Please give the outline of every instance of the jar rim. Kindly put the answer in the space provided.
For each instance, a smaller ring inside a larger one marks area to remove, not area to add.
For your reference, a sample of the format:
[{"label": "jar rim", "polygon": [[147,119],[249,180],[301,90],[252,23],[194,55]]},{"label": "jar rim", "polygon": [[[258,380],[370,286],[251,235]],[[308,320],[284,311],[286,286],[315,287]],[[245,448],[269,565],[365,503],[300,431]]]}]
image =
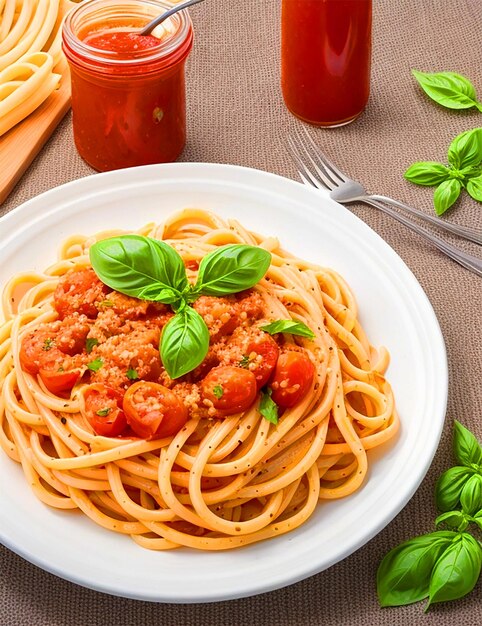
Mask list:
[{"label": "jar rim", "polygon": [[[190,44],[192,37],[192,23],[187,11],[181,11],[168,18],[175,24],[175,29],[172,34],[160,40],[160,45],[156,47],[133,51],[128,58],[120,58],[117,52],[93,47],[77,36],[76,31],[87,17],[98,13],[101,20],[103,10],[113,10],[109,17],[125,17],[127,7],[138,11],[143,5],[167,10],[173,6],[164,0],[88,0],[74,8],[66,15],[62,30],[64,52],[71,52],[90,62],[116,67],[120,69],[158,61],[169,61],[169,57],[180,50],[184,43]],[[156,16],[146,18],[146,24]],[[143,16],[139,12],[139,17]]]}]

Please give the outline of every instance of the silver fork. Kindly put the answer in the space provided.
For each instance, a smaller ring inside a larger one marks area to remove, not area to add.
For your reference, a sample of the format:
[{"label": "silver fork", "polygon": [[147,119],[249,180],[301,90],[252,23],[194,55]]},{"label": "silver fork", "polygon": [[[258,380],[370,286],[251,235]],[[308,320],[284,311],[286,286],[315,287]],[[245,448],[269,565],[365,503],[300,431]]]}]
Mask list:
[{"label": "silver fork", "polygon": [[331,198],[340,203],[363,202],[381,210],[424,238],[441,251],[464,267],[482,277],[482,259],[470,255],[422,227],[383,202],[389,202],[432,224],[477,243],[482,243],[482,237],[480,233],[474,232],[469,229],[451,224],[433,217],[413,208],[383,196],[368,195],[361,184],[350,179],[344,174],[322,154],[305,129],[303,134],[299,132],[289,135],[287,141],[288,147],[295,161],[299,174],[305,182],[319,189],[328,190]]}]

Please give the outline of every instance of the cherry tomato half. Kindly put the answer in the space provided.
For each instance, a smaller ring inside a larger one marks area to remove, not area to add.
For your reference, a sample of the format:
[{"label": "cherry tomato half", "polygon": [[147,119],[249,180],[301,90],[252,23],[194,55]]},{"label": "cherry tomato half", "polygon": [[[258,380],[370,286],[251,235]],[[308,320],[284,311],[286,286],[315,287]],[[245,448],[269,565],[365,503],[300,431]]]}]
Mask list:
[{"label": "cherry tomato half", "polygon": [[173,435],[179,431],[187,420],[188,412],[181,399],[168,388],[157,383],[143,381],[139,381],[128,388],[123,401],[123,408],[129,425],[138,436],[146,439],[166,437]]},{"label": "cherry tomato half", "polygon": [[231,366],[220,366],[212,369],[200,383],[202,397],[212,402],[213,407],[218,411],[218,416],[222,417],[230,415],[246,410],[255,401],[257,390],[256,377],[251,371],[237,367]]},{"label": "cherry tomato half", "polygon": [[113,437],[120,435],[124,431],[127,426],[127,421],[124,413],[122,409],[122,394],[113,388],[101,383],[95,383],[88,386],[83,392],[83,413],[97,434],[102,436]]},{"label": "cherry tomato half", "polygon": [[65,392],[70,391],[74,386],[80,377],[80,369],[75,369],[68,371],[57,370],[53,369],[41,368],[39,374],[46,388],[52,393],[56,395],[61,395]]},{"label": "cherry tomato half", "polygon": [[49,357],[48,353],[55,348],[55,333],[45,329],[37,329],[27,334],[22,340],[19,355],[21,365],[24,370],[34,375],[38,373],[42,362]]},{"label": "cherry tomato half", "polygon": [[56,348],[50,348],[40,360],[39,365],[39,375],[45,385],[50,392],[57,395],[61,395],[65,392],[70,391],[79,379],[81,372],[80,368],[71,366],[65,354]]},{"label": "cherry tomato half", "polygon": [[297,404],[305,395],[311,386],[314,377],[315,369],[313,364],[305,353],[292,350],[289,350],[280,354],[270,386],[272,390],[272,400],[282,408],[290,408]]},{"label": "cherry tomato half", "polygon": [[[249,358],[249,370],[253,372],[255,376],[258,390],[266,384],[275,368],[279,354],[279,347],[275,340],[268,335],[250,343],[247,350],[247,355]],[[251,358],[254,352],[254,358]]]}]

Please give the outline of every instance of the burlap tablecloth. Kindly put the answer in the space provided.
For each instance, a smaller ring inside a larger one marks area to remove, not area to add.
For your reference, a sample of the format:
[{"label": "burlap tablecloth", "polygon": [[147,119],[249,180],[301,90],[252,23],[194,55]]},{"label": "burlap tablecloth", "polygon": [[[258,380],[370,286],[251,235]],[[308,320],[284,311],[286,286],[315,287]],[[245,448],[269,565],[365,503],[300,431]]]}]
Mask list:
[{"label": "burlap tablecloth", "polygon": [[[439,449],[424,482],[404,510],[378,536],[353,555],[328,570],[292,586],[252,598],[212,604],[182,605],[153,604],[112,597],[71,584],[35,567],[3,547],[0,551],[0,625],[54,626],[167,625],[356,625],[427,624],[476,626],[482,623],[481,582],[471,595],[459,601],[436,606],[425,616],[421,604],[382,610],[376,600],[375,575],[379,561],[389,549],[404,539],[431,530],[434,517],[433,488],[437,476],[452,463],[451,445],[452,423],[456,417],[482,439],[482,280],[458,266],[402,226],[374,210],[360,205],[352,209],[393,247],[416,275],[436,311],[446,342],[450,371],[450,382],[447,419]],[[482,2],[478,0],[379,0],[374,2],[374,44],[371,100],[365,114],[351,126],[334,130],[313,130],[315,138],[345,171],[364,182],[369,190],[393,196],[431,212],[431,190],[405,183],[401,173],[415,160],[445,160],[447,145],[456,134],[482,124],[482,114],[475,111],[454,113],[432,103],[419,91],[410,75],[411,67],[426,71],[453,70],[472,78],[482,98]],[[209,0],[191,10],[196,32],[195,46],[188,67],[188,108],[189,140],[182,160],[240,164],[296,178],[295,167],[279,142],[289,129],[298,123],[284,108],[279,85],[279,0]],[[68,115],[0,210],[4,213],[31,197],[60,184],[92,173],[78,156],[73,144],[70,117]],[[464,195],[448,219],[481,227],[482,206]]]}]

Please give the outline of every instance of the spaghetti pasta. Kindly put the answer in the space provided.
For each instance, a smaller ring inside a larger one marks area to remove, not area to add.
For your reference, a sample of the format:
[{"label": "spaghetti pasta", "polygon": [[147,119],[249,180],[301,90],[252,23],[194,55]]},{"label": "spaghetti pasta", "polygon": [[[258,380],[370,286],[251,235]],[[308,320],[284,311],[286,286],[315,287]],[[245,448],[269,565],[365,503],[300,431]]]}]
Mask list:
[{"label": "spaghetti pasta", "polygon": [[370,344],[358,320],[356,302],[348,286],[336,272],[294,257],[281,248],[277,239],[250,232],[235,220],[225,220],[203,210],[187,209],[168,218],[163,225],[147,224],[138,233],[165,241],[177,250],[187,267],[193,267],[217,247],[241,243],[260,247],[271,252],[271,264],[264,278],[252,290],[263,306],[253,325],[280,318],[302,322],[314,332],[314,338],[284,334],[280,340],[283,350],[302,352],[309,357],[315,372],[309,389],[294,406],[286,407],[277,424],[271,423],[260,413],[260,394],[247,409],[224,417],[190,411],[188,421],[175,434],[146,440],[129,433],[121,437],[99,435],[85,417],[82,406],[86,384],[81,377],[68,397],[50,392],[40,377],[26,372],[19,356],[26,336],[58,318],[52,299],[59,282],[74,268],[89,268],[88,250],[94,242],[118,234],[112,230],[93,237],[73,236],[62,245],[58,261],[43,273],[23,273],[12,278],[3,292],[2,306],[4,321],[0,328],[0,444],[7,455],[21,466],[37,498],[55,508],[77,509],[103,528],[128,535],[143,548],[162,550],[183,546],[205,550],[226,550],[274,537],[297,528],[311,516],[318,503],[354,494],[367,478],[368,464],[367,451],[390,440],[400,427],[391,389],[384,375],[390,361],[386,349],[375,350]]}]

